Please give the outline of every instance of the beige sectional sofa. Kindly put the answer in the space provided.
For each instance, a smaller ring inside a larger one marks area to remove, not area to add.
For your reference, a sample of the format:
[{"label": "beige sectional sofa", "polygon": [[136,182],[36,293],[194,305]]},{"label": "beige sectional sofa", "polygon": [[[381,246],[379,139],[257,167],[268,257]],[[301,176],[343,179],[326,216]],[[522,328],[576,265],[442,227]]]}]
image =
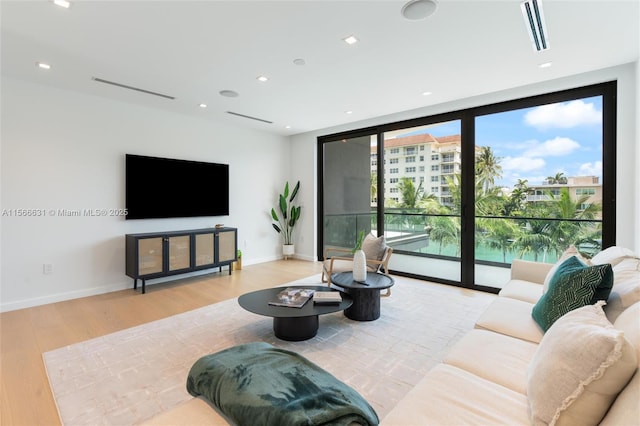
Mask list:
[{"label": "beige sectional sofa", "polygon": [[[511,279],[477,322],[475,327],[456,344],[440,363],[419,382],[382,421],[381,425],[520,425],[537,424],[582,425],[592,424],[613,425],[640,425],[640,373],[634,373],[640,364],[640,258],[627,250],[615,247],[604,251],[592,260],[611,263],[614,276],[613,288],[604,311],[600,304],[587,306],[568,313],[559,319],[545,334],[531,316],[532,309],[543,293],[545,281],[553,272],[554,265],[516,260],[512,263]],[[590,360],[598,368],[580,379],[571,389],[563,374],[575,366],[583,367],[591,356],[590,341],[602,348],[597,339],[604,335],[616,344],[604,354],[604,360]],[[555,401],[544,400],[556,392]],[[540,417],[539,411],[546,411],[546,416]]]},{"label": "beige sectional sofa", "polygon": [[[476,327],[464,336],[452,349],[380,422],[384,426],[441,425],[519,425],[540,424],[579,425],[595,424],[625,426],[640,425],[640,373],[636,373],[640,360],[640,257],[624,249],[613,247],[602,252],[592,261],[612,264],[614,278],[612,291],[604,310],[599,304],[589,305],[566,314],[545,333],[532,318],[531,311],[546,289],[545,280],[554,273],[555,265],[515,260],[512,265],[511,279],[477,322]],[[149,421],[148,425],[197,424],[224,425],[229,423],[203,399],[195,398]],[[573,367],[587,369],[586,377],[574,384],[563,376],[564,371],[574,374]],[[592,359],[592,352],[603,352],[604,360]],[[560,262],[573,253],[567,252]],[[594,362],[597,368],[590,374]]]}]

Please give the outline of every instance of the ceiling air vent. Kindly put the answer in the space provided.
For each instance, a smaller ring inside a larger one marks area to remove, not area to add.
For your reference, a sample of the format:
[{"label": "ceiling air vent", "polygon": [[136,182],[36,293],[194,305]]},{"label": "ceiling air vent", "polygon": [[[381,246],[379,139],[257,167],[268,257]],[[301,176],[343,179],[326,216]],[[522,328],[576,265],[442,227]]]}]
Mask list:
[{"label": "ceiling air vent", "polygon": [[229,114],[245,118],[271,124],[274,122],[267,120],[250,116],[239,113],[234,112],[230,111],[225,111]]},{"label": "ceiling air vent", "polygon": [[111,81],[110,81],[95,77],[92,77],[92,80],[98,82],[115,86],[131,90],[137,91],[143,93],[152,95],[157,96],[168,99],[173,100],[175,99],[175,97],[143,89],[127,85]]},{"label": "ceiling air vent", "polygon": [[534,50],[541,51],[549,49],[549,45],[548,41],[545,21],[543,13],[542,4],[540,0],[528,0],[521,3],[521,7],[527,30],[531,39]]}]

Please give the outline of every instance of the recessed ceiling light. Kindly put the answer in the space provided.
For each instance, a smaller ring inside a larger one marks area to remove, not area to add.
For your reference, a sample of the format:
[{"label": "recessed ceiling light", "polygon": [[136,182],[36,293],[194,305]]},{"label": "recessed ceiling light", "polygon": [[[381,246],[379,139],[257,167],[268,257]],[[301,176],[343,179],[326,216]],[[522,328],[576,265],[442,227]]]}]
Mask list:
[{"label": "recessed ceiling light", "polygon": [[360,40],[353,35],[351,35],[343,39],[344,42],[351,45],[356,43]]},{"label": "recessed ceiling light", "polygon": [[542,68],[547,68],[552,66],[552,62],[547,62],[545,63],[539,64],[539,67]]},{"label": "recessed ceiling light", "polygon": [[290,125],[286,125],[285,128],[286,129],[291,129],[291,126]]},{"label": "recessed ceiling light", "polygon": [[424,91],[426,92],[422,92],[423,97],[424,96],[428,96],[432,94],[432,92],[428,91]]},{"label": "recessed ceiling light", "polygon": [[65,8],[70,8],[71,4],[69,1],[63,0],[53,0],[53,3],[58,6]]},{"label": "recessed ceiling light", "polygon": [[257,80],[263,82],[265,82],[269,80],[266,76],[262,75],[261,75],[257,77]]},{"label": "recessed ceiling light", "polygon": [[200,103],[199,106],[199,107],[204,108],[208,107],[206,106],[208,105],[204,103]]},{"label": "recessed ceiling light", "polygon": [[425,19],[430,16],[434,14],[436,10],[438,5],[436,0],[411,0],[402,7],[401,12],[404,18],[408,20],[420,20]]},{"label": "recessed ceiling light", "polygon": [[229,97],[238,97],[239,95],[238,93],[232,90],[222,90],[218,93],[222,96]]},{"label": "recessed ceiling light", "polygon": [[344,112],[346,113],[344,114],[351,114],[354,112],[350,110],[348,110]]},{"label": "recessed ceiling light", "polygon": [[306,64],[306,62],[305,60],[301,58],[296,58],[298,59],[294,59],[293,62],[295,65],[302,66]]},{"label": "recessed ceiling light", "polygon": [[36,62],[36,66],[40,67],[39,68],[48,70],[52,67],[49,64],[40,62]]}]

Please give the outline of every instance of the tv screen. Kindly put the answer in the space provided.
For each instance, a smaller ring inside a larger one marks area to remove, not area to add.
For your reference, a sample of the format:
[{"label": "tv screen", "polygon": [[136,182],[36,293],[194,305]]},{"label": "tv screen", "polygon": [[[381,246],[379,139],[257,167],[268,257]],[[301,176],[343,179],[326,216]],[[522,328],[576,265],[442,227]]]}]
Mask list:
[{"label": "tv screen", "polygon": [[229,214],[229,165],[223,164],[193,161],[126,154],[125,203],[127,210],[127,219],[171,218],[213,216],[224,216]]}]

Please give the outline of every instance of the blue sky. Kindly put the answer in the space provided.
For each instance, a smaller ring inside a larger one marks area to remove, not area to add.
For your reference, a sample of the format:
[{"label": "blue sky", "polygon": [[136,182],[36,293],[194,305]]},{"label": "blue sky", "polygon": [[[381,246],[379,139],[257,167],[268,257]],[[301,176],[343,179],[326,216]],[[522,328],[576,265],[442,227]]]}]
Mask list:
[{"label": "blue sky", "polygon": [[[481,146],[490,146],[496,156],[501,158],[503,178],[495,184],[511,188],[520,179],[526,179],[529,185],[539,185],[549,176],[554,176],[558,173],[564,173],[565,177],[594,175],[602,178],[602,97],[594,97],[478,117],[476,123],[476,145]],[[430,127],[427,131],[437,137],[459,133],[459,122],[452,122]]]}]

